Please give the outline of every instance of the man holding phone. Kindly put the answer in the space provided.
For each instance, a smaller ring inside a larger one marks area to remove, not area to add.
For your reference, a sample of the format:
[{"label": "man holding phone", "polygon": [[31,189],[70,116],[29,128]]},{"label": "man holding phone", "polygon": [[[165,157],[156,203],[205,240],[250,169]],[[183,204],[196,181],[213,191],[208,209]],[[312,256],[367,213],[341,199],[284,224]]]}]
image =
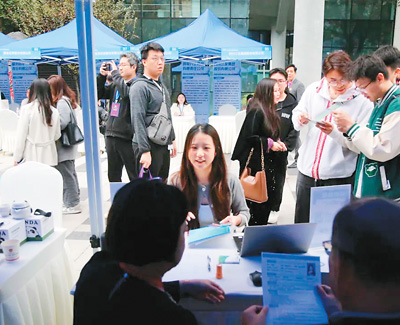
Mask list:
[{"label": "man holding phone", "polygon": [[[121,182],[122,172],[124,165],[130,180],[137,178],[137,173],[136,162],[132,146],[133,130],[131,123],[131,118],[129,92],[130,85],[136,77],[138,59],[134,53],[126,53],[121,55],[118,69],[114,61],[103,62],[100,68],[100,73],[97,79],[97,83],[98,99],[111,99],[111,105],[108,119],[106,125],[106,130],[105,134],[107,155],[108,159],[108,176],[109,182]],[[105,86],[107,76],[112,76],[112,85],[108,87]]]}]

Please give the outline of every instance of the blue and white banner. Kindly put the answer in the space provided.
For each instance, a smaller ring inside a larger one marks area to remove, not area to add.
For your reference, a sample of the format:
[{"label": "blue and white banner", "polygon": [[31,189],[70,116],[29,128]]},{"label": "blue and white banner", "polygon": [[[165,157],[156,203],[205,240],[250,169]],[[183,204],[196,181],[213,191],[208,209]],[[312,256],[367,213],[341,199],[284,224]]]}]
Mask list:
[{"label": "blue and white banner", "polygon": [[241,78],[240,74],[241,68],[241,61],[229,61],[225,62],[221,61],[221,62],[214,65],[213,84],[213,114],[217,115],[220,107],[224,105],[228,104],[232,105],[239,111],[241,107]]},{"label": "blue and white banner", "polygon": [[181,88],[186,97],[187,101],[191,105],[195,112],[196,116],[196,123],[202,123],[207,122],[210,114],[210,109],[209,105],[210,97],[210,82],[209,67],[205,65],[201,65],[187,62],[182,62],[182,79],[181,77],[182,86]]},{"label": "blue and white banner", "polygon": [[236,48],[226,48],[221,50],[221,59],[224,60],[270,60],[272,57],[272,47],[269,45],[260,47]]},{"label": "blue and white banner", "polygon": [[37,70],[37,66],[32,64],[25,64],[16,62],[12,62],[12,67],[13,83],[15,102],[20,103],[26,96],[26,92],[28,88],[29,88],[31,84],[38,76]]},{"label": "blue and white banner", "polygon": [[0,61],[0,88],[1,92],[5,95],[8,100],[10,101],[10,87],[8,73],[8,66],[7,61],[3,60],[4,61]]},{"label": "blue and white banner", "polygon": [[41,53],[39,48],[30,48],[32,49],[15,50],[1,49],[0,52],[0,59],[41,59]]}]

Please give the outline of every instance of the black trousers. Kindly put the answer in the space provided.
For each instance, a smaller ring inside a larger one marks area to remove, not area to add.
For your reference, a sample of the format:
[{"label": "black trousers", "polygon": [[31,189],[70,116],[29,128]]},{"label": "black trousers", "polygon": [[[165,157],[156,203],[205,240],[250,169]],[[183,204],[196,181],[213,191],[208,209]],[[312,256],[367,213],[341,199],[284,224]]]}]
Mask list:
[{"label": "black trousers", "polygon": [[[170,163],[170,153],[168,149],[168,145],[159,145],[149,141],[151,148],[151,152],[152,162],[149,169],[153,177],[160,177],[165,182],[167,181],[169,173]],[[140,161],[141,155],[139,152],[139,148],[136,143],[132,143],[133,150],[136,158],[137,170],[137,174],[140,170],[141,166]]]},{"label": "black trousers", "polygon": [[311,188],[315,187],[326,186],[339,185],[350,184],[353,189],[355,173],[351,177],[343,178],[336,178],[324,180],[317,180],[313,178],[307,176],[299,172],[298,174],[296,188],[296,196],[295,219],[295,223],[309,223],[310,208]]},{"label": "black trousers", "polygon": [[132,146],[132,141],[130,140],[114,137],[106,136],[105,138],[107,154],[108,164],[108,176],[109,182],[121,182],[123,166],[125,166],[130,181],[137,178],[137,172],[136,161],[134,153]]}]

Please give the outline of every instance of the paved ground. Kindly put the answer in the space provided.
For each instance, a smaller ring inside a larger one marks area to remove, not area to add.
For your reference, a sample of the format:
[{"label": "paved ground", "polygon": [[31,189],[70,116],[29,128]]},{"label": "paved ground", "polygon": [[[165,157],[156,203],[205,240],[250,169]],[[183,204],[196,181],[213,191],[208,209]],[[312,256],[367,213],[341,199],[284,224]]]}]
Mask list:
[{"label": "paved ground", "polygon": [[[86,173],[85,156],[80,156],[76,161],[76,167],[81,190],[81,203],[82,213],[74,215],[63,215],[63,225],[67,230],[67,235],[66,240],[69,247],[73,263],[74,281],[78,279],[81,269],[92,255],[94,250],[90,247],[89,238],[91,235],[90,229],[89,210]],[[284,224],[293,223],[295,200],[295,189],[297,169],[288,169],[287,177],[283,195],[283,200],[278,224]],[[107,178],[107,164],[106,155],[101,158],[102,178],[102,185],[103,208],[104,216],[107,215],[110,205],[109,184]],[[0,152],[0,177],[5,171],[13,166],[13,160],[11,155]],[[226,155],[228,168],[233,174],[238,174],[238,163],[230,161],[230,155]],[[181,158],[181,153],[176,158],[172,159],[171,166],[171,173],[179,169]],[[122,181],[128,181],[128,177],[125,173]]]}]

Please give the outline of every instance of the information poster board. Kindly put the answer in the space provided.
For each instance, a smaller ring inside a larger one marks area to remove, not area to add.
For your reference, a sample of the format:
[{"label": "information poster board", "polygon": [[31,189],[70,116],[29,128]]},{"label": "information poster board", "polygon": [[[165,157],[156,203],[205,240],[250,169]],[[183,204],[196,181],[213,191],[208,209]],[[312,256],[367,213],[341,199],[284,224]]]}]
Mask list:
[{"label": "information poster board", "polygon": [[10,102],[10,90],[8,72],[8,65],[6,60],[0,60],[0,89],[2,93],[6,96],[6,100],[7,98]]},{"label": "information poster board", "polygon": [[13,62],[12,64],[13,84],[15,100],[16,103],[20,104],[23,99],[26,98],[26,92],[32,83],[38,76],[37,70],[37,66],[33,64],[26,64],[17,62]]},{"label": "information poster board", "polygon": [[210,110],[209,106],[210,94],[210,80],[209,67],[203,64],[198,64],[187,62],[182,62],[182,83],[181,88],[186,97],[187,101],[191,105],[195,112],[196,116],[196,123],[203,123],[208,121]]},{"label": "information poster board", "polygon": [[215,64],[213,70],[213,114],[217,115],[220,107],[227,104],[233,105],[238,112],[241,107],[241,79],[240,75],[241,69],[241,61],[220,61]]}]

